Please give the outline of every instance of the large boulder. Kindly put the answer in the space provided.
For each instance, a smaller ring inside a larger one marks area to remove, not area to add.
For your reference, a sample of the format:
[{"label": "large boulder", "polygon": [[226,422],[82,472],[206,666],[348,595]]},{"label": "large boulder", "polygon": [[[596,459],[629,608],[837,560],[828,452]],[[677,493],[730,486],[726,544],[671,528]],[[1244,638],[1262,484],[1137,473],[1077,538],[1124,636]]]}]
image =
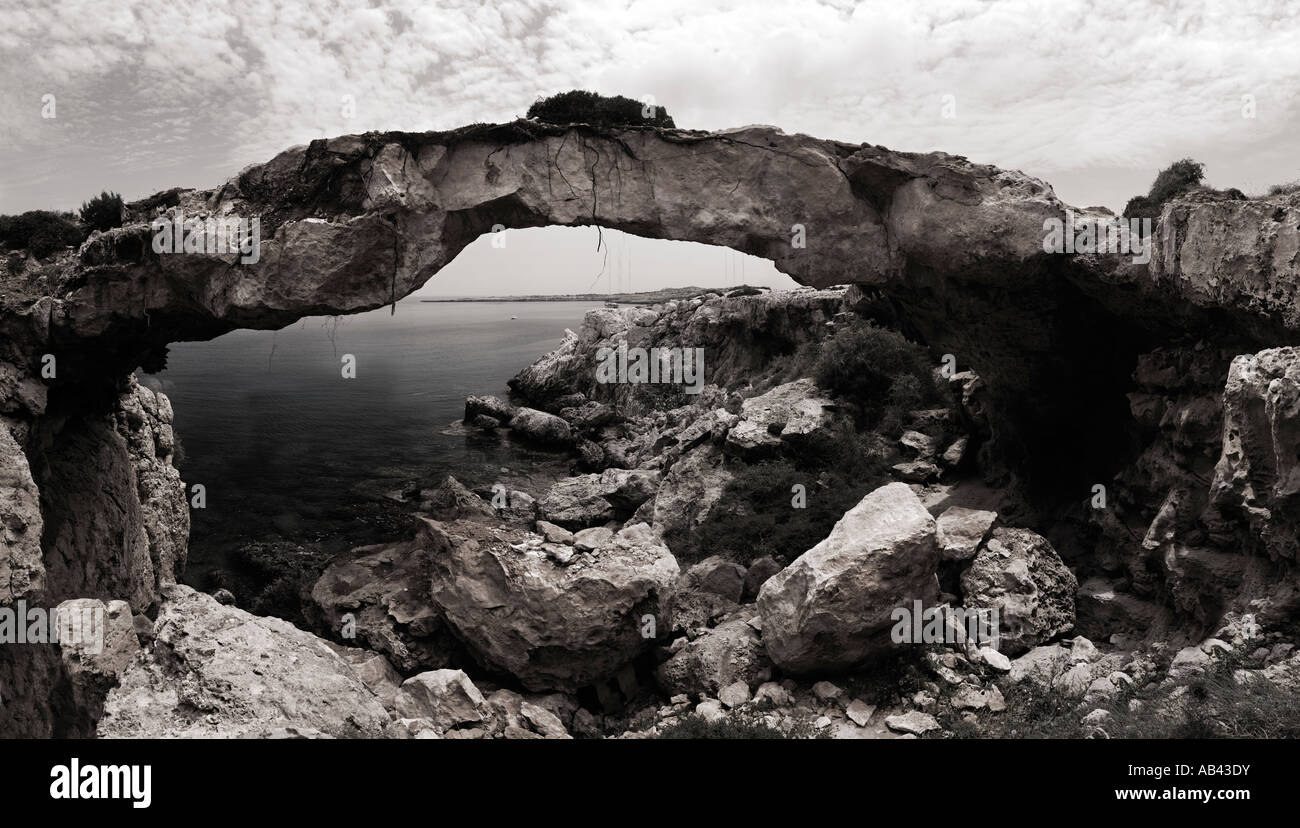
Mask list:
[{"label": "large boulder", "polygon": [[555,483],[538,503],[539,514],[543,519],[571,530],[576,530],[605,523],[616,518],[630,516],[642,504],[655,495],[659,484],[659,472],[636,469],[632,470],[612,468],[598,474],[591,474],[568,478]]},{"label": "large boulder", "polygon": [[403,682],[396,696],[395,711],[400,719],[428,719],[439,733],[456,728],[475,725],[485,719],[486,699],[464,672],[459,670],[442,669],[418,674]]},{"label": "large boulder", "polygon": [[1064,564],[1046,539],[1026,529],[998,527],[960,578],[966,608],[998,609],[1000,621],[1000,650],[1011,655],[1018,654],[1073,628],[1075,619],[1075,596],[1078,586],[1075,576]]},{"label": "large boulder", "polygon": [[773,388],[764,394],[747,399],[743,403],[741,419],[728,432],[725,444],[728,451],[748,459],[752,459],[775,454],[785,445],[797,446],[808,440],[811,436],[828,428],[833,421],[835,405],[817,386],[812,379],[802,379]]},{"label": "large boulder", "polygon": [[471,522],[460,521],[443,525],[430,523],[430,534],[438,541],[433,552],[432,597],[457,635],[480,661],[514,675],[528,690],[575,690],[610,676],[642,652],[667,625],[666,605],[680,571],[675,559],[648,525],[639,524],[623,529],[601,548],[576,555],[563,565],[539,548],[526,545],[530,534],[507,529],[493,529]]},{"label": "large boulder", "polygon": [[494,396],[471,396],[466,398],[464,413],[464,422],[469,423],[479,416],[487,416],[496,420],[502,425],[509,425],[516,412],[515,408],[508,403]]},{"label": "large boulder", "polygon": [[419,509],[439,520],[451,520],[464,517],[474,517],[494,520],[496,513],[491,504],[459,482],[454,476],[446,475],[437,486],[430,490],[420,491]]},{"label": "large boulder", "polygon": [[911,606],[915,600],[933,604],[939,591],[936,574],[939,558],[935,522],[911,489],[903,483],[891,483],[868,494],[836,523],[829,536],[765,582],[758,595],[763,640],[773,661],[785,671],[797,673],[850,668],[890,649],[891,614],[896,607]]},{"label": "large boulder", "polygon": [[573,440],[573,434],[569,423],[560,417],[531,408],[523,407],[518,410],[510,422],[510,426],[514,434],[526,440],[546,445],[569,445]]},{"label": "large boulder", "polygon": [[656,678],[662,689],[669,695],[684,693],[700,696],[717,697],[723,688],[740,680],[752,689],[771,677],[771,663],[758,633],[748,619],[736,618],[722,623],[686,644],[656,670]]},{"label": "large boulder", "polygon": [[347,662],[328,643],[278,618],[254,616],[180,584],[162,588],[163,599],[154,627],[154,645],[121,674],[120,685],[108,693],[97,734],[110,738],[173,738],[250,736],[276,729],[294,728],[336,737],[379,737],[389,721],[388,713]]},{"label": "large boulder", "polygon": [[428,550],[432,546],[426,522],[417,521],[417,535],[413,540],[357,548],[332,560],[312,587],[307,614],[321,633],[353,646],[362,646],[382,654],[400,671],[406,674],[448,666],[456,645],[430,598],[431,565]]}]

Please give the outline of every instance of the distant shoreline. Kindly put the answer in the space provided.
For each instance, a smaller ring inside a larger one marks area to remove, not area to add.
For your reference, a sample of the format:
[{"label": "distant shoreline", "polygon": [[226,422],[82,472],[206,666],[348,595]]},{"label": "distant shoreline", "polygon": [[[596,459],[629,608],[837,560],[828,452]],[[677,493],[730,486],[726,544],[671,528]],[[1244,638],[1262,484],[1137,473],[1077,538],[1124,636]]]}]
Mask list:
[{"label": "distant shoreline", "polygon": [[[430,298],[421,298],[419,302],[432,303],[484,302],[614,302],[619,304],[640,305],[652,305],[674,300],[678,301],[692,298],[707,293],[727,293],[744,286],[738,286],[726,288],[702,288],[692,287],[663,289],[649,292],[600,294],[593,293],[552,295],[500,296]],[[766,288],[757,288],[765,291],[770,289]]]}]

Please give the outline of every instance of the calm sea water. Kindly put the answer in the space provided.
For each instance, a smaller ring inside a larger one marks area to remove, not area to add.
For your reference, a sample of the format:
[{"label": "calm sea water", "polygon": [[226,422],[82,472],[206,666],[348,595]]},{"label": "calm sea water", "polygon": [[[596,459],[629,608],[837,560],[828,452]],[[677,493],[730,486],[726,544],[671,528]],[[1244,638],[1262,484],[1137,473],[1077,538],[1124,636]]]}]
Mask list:
[{"label": "calm sea water", "polygon": [[[536,494],[567,467],[567,457],[526,449],[506,439],[485,439],[448,428],[461,417],[467,394],[507,395],[507,379],[561,342],[565,327],[576,329],[591,303],[426,303],[407,298],[395,308],[338,318],[309,318],[279,331],[237,331],[206,343],[177,343],[170,348],[167,370],[141,380],[168,393],[174,407],[176,434],[184,452],[180,470],[187,485],[201,483],[206,487],[207,508],[193,511],[188,580],[200,583],[204,573],[221,566],[232,548],[251,540],[287,540],[334,553],[358,544],[381,542],[403,534],[408,523],[394,493],[451,473],[470,486],[502,480]],[[344,355],[355,356],[356,378],[342,377]]]}]

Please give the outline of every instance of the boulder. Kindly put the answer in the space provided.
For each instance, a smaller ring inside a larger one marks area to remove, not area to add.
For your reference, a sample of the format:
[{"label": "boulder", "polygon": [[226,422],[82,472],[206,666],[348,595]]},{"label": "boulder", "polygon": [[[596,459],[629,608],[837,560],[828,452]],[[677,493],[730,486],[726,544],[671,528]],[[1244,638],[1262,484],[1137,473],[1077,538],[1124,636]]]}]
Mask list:
[{"label": "boulder", "polygon": [[1000,617],[999,649],[1009,655],[1016,655],[1073,628],[1075,619],[1075,595],[1078,585],[1075,576],[1063,563],[1047,540],[1029,530],[998,527],[960,578],[965,607],[980,609],[998,608]]},{"label": "boulder", "polygon": [[162,601],[154,627],[155,644],[122,672],[119,685],[108,693],[97,733],[104,738],[189,738],[250,736],[274,728],[307,729],[338,738],[382,736],[390,718],[375,694],[368,689],[352,667],[324,641],[278,618],[254,616],[235,607],[223,606],[210,597],[179,584],[162,588]]},{"label": "boulder", "polygon": [[468,423],[474,421],[476,417],[483,416],[490,417],[502,425],[509,425],[516,412],[515,408],[508,403],[494,396],[470,396],[466,398],[464,413],[464,421]]},{"label": "boulder", "polygon": [[659,482],[659,473],[655,471],[610,468],[599,474],[589,474],[560,480],[551,487],[538,503],[538,511],[543,519],[572,530],[603,524],[618,517],[628,517],[642,504],[655,495]]},{"label": "boulder", "polygon": [[540,549],[529,548],[524,542],[530,534],[507,529],[489,529],[471,521],[429,526],[435,541],[431,597],[459,638],[480,661],[514,675],[527,690],[574,690],[608,677],[641,653],[669,623],[664,608],[680,573],[675,559],[646,524],[625,527],[607,544],[562,566]]},{"label": "boulder", "polygon": [[459,482],[454,476],[446,475],[435,488],[420,493],[419,509],[439,520],[453,520],[459,518],[472,518],[495,519],[496,513],[489,503]]},{"label": "boulder", "polygon": [[476,725],[485,719],[486,699],[464,672],[450,668],[420,673],[403,682],[396,696],[395,709],[399,718],[428,719],[440,733],[457,728]]},{"label": "boulder", "polygon": [[681,589],[710,592],[738,604],[743,594],[746,573],[745,568],[734,562],[718,556],[711,556],[690,567],[682,577]]},{"label": "boulder", "polygon": [[316,629],[348,646],[361,646],[384,655],[402,673],[447,667],[457,647],[431,600],[429,587],[431,568],[428,551],[433,544],[426,521],[417,521],[417,536],[409,541],[360,547],[333,559],[311,588],[311,603],[304,610]]},{"label": "boulder", "polygon": [[943,560],[968,560],[975,557],[979,547],[984,541],[997,518],[997,512],[970,509],[958,506],[954,506],[945,510],[937,519],[937,537]]},{"label": "boulder", "polygon": [[914,600],[931,603],[937,599],[939,551],[935,535],[935,522],[908,486],[894,482],[869,493],[835,525],[829,536],[768,580],[760,590],[757,603],[762,623],[763,641],[775,664],[792,673],[851,668],[892,648],[889,634],[894,607],[911,605]]},{"label": "boulder", "polygon": [[802,379],[773,388],[767,392],[744,401],[740,420],[728,432],[725,444],[727,451],[747,459],[755,459],[778,453],[784,445],[799,446],[818,433],[823,433],[832,424],[836,406],[817,386],[812,379]]},{"label": "boulder", "polygon": [[727,687],[741,681],[748,687],[755,687],[771,677],[771,665],[758,634],[745,620],[739,618],[724,622],[690,642],[660,666],[656,672],[656,678],[661,688],[668,694],[686,693],[697,696],[717,696]]},{"label": "boulder", "polygon": [[573,435],[569,423],[560,417],[531,408],[523,407],[518,410],[509,424],[512,432],[525,440],[545,445],[557,446],[568,445],[573,441]]}]

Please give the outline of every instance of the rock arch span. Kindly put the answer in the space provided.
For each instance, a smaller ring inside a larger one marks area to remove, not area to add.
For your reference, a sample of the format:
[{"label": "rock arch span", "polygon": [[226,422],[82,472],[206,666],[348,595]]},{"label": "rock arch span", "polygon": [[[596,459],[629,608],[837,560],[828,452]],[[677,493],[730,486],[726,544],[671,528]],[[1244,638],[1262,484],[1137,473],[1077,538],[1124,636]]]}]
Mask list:
[{"label": "rock arch span", "polygon": [[[1044,182],[942,153],[912,154],[753,127],[712,133],[642,128],[608,129],[521,121],[426,133],[371,133],[320,140],[287,151],[210,191],[173,191],[130,205],[126,226],[92,237],[79,250],[44,262],[13,256],[0,281],[0,412],[8,429],[1,506],[9,517],[0,603],[26,596],[125,595],[142,611],[184,556],[180,514],[160,537],[147,530],[161,509],[154,486],[166,486],[166,421],[126,379],[137,366],[157,366],[169,342],[209,339],[236,328],[278,328],[306,315],[350,313],[381,307],[411,293],[492,226],[597,225],[647,237],[720,244],[772,260],[778,268],[808,286],[857,283],[894,308],[908,331],[982,374],[990,385],[998,462],[1033,494],[1084,498],[1088,483],[1112,475],[1128,454],[1131,419],[1125,398],[1137,353],[1178,337],[1205,337],[1243,352],[1295,341],[1300,322],[1300,198],[1244,201],[1200,193],[1167,206],[1149,265],[1112,255],[1056,256],[1042,252],[1043,223],[1067,208]],[[160,211],[260,219],[260,261],[152,252],[150,221]],[[58,376],[41,378],[43,355],[58,356]],[[791,244],[799,224],[807,246]],[[150,443],[136,438],[147,423]]]}]

